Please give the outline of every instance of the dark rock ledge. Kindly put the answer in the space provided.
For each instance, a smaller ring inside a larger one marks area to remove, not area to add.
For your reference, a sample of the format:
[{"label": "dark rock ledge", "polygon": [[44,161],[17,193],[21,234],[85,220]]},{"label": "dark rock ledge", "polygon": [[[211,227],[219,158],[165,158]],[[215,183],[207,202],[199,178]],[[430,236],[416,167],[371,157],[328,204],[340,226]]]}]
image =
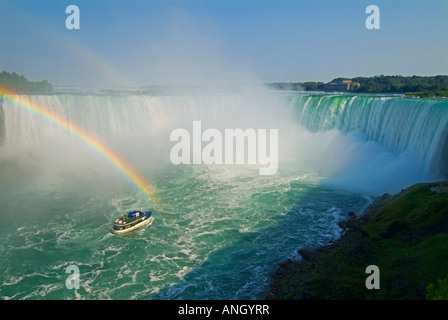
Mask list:
[{"label": "dark rock ledge", "polygon": [[[345,230],[339,239],[327,245],[317,249],[301,248],[298,252],[303,259],[299,261],[286,260],[278,263],[278,269],[273,276],[270,290],[265,299],[269,300],[288,299],[337,299],[428,299],[428,288],[432,286],[437,297],[437,288],[434,284],[447,282],[448,257],[443,254],[448,246],[448,193],[434,192],[434,184],[416,184],[394,196],[386,194],[376,199],[364,214],[358,216],[353,212],[349,213],[349,219],[338,224]],[[371,264],[379,265],[381,272],[381,290],[367,290],[365,284],[367,275],[364,268]],[[431,247],[428,243],[435,244]]]}]

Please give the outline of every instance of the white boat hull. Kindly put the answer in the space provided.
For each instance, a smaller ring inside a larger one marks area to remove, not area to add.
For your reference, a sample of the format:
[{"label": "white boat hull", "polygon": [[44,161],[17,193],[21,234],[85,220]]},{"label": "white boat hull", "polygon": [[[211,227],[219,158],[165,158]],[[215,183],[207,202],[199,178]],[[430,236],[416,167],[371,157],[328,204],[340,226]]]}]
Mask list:
[{"label": "white boat hull", "polygon": [[152,224],[152,223],[154,219],[151,215],[151,217],[140,222],[130,227],[122,229],[112,229],[111,232],[115,234],[124,234],[133,231],[146,225]]}]

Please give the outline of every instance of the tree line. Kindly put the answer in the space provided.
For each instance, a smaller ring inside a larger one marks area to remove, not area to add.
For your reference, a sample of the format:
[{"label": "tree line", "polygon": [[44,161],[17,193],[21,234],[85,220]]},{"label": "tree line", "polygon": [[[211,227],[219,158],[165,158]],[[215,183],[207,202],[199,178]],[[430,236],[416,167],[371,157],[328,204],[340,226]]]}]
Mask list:
[{"label": "tree line", "polygon": [[321,82],[291,82],[287,83],[281,82],[267,84],[270,87],[279,90],[293,90],[316,91],[325,91],[327,84],[334,82],[339,82],[343,80],[350,80],[353,82],[358,82],[360,86],[352,90],[352,92],[367,93],[401,93],[409,95],[413,95],[423,97],[448,97],[448,76],[444,75],[430,76],[402,76],[396,75],[392,76],[378,75],[380,76],[367,77],[345,78],[336,78],[327,83]]},{"label": "tree line", "polygon": [[11,73],[4,71],[0,73],[0,87],[4,88],[18,92],[53,92],[53,87],[47,80],[37,81],[31,81],[27,80],[25,76],[14,73],[16,72]]}]

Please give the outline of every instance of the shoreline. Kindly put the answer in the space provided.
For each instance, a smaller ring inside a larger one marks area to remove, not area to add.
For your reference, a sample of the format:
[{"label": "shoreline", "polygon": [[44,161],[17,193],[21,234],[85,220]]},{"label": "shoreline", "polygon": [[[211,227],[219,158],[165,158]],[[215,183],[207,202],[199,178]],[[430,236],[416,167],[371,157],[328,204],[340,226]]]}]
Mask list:
[{"label": "shoreline", "polygon": [[[303,258],[299,261],[284,260],[278,263],[278,267],[271,279],[270,290],[264,299],[269,300],[365,300],[377,299],[381,300],[398,299],[412,300],[435,299],[439,296],[448,298],[448,268],[448,257],[445,257],[448,247],[448,181],[436,183],[420,183],[412,185],[395,195],[385,194],[375,199],[362,215],[357,215],[353,212],[349,213],[350,218],[338,224],[345,230],[339,238],[330,244],[315,249],[300,248],[297,253]],[[366,289],[366,278],[370,275],[365,272],[368,265],[377,265],[380,270],[381,289],[377,290]]]}]

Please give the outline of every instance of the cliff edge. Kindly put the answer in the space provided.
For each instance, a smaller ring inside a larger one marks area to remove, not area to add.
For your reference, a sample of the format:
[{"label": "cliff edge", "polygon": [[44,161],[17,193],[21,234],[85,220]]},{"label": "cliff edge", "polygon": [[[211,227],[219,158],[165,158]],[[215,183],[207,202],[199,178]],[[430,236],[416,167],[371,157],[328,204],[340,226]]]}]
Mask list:
[{"label": "cliff edge", "polygon": [[[335,299],[340,300],[351,299],[379,299],[383,300],[396,299],[414,300],[429,299],[448,299],[448,182],[427,184],[427,183],[416,184],[393,196],[386,194],[378,198],[363,216],[357,216],[352,211],[350,219],[339,224],[346,231],[335,243],[317,249],[300,248],[299,253],[303,259],[297,262],[287,260],[279,263],[279,268],[275,273],[267,299]],[[365,272],[368,265],[377,265],[379,272],[379,289],[367,289],[366,280],[370,274]]]}]

